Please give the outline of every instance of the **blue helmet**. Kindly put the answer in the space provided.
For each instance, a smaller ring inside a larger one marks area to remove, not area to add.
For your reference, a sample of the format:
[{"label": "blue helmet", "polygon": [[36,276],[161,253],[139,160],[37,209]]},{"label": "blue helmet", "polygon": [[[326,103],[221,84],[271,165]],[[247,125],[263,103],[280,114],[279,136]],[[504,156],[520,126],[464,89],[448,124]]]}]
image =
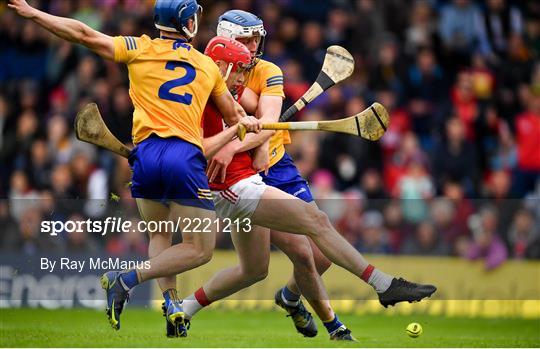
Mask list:
[{"label": "blue helmet", "polygon": [[234,39],[251,37],[256,36],[260,36],[261,38],[255,57],[253,57],[252,65],[255,65],[263,54],[266,31],[265,31],[262,19],[251,13],[241,10],[229,10],[219,17],[217,28],[217,35]]},{"label": "blue helmet", "polygon": [[[156,0],[154,7],[154,23],[157,28],[164,31],[185,34],[191,40],[196,34],[198,30],[198,17],[200,12],[202,12],[202,7],[198,4],[196,0]],[[194,30],[190,32],[187,28],[188,19],[194,19]]]}]

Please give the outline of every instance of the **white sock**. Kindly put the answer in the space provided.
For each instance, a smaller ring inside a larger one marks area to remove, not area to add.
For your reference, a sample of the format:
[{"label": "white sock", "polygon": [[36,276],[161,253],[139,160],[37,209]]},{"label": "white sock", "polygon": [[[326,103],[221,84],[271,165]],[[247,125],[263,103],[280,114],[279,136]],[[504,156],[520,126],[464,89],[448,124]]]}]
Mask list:
[{"label": "white sock", "polygon": [[390,287],[393,277],[375,268],[371,274],[369,278],[368,283],[372,286],[373,286],[377,293],[382,293],[384,292]]},{"label": "white sock", "polygon": [[190,319],[199,311],[204,307],[197,301],[193,293],[183,300],[183,309],[185,314],[185,318],[189,320]]}]

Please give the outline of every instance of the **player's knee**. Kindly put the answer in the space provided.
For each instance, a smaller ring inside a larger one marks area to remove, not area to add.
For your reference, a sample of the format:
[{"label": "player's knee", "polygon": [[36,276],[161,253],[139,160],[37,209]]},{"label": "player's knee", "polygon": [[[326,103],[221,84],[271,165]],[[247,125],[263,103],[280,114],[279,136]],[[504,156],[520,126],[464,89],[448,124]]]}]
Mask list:
[{"label": "player's knee", "polygon": [[313,208],[309,210],[308,218],[309,216],[309,225],[308,223],[309,228],[306,232],[308,236],[315,237],[324,233],[329,229],[331,229],[331,224],[329,219],[327,215],[323,211]]},{"label": "player's knee", "polygon": [[266,266],[262,266],[258,267],[250,267],[249,269],[245,269],[243,274],[245,279],[249,284],[253,284],[260,281],[264,280],[267,277],[268,273],[268,267]]},{"label": "player's knee", "polygon": [[200,248],[196,248],[195,252],[196,256],[196,264],[199,265],[203,265],[207,263],[212,259],[213,255],[213,248],[212,248],[198,247]]},{"label": "player's knee", "polygon": [[305,271],[310,271],[311,269],[315,270],[315,266],[313,256],[313,254],[309,245],[305,246],[301,246],[296,248],[292,251],[292,261],[294,265],[295,269],[301,268],[307,270]]}]

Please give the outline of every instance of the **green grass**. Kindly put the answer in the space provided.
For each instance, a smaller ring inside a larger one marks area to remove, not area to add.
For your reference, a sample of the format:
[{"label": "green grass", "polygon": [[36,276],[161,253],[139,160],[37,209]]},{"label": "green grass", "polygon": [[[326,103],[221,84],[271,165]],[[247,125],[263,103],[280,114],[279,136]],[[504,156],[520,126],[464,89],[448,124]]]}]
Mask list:
[{"label": "green grass", "polygon": [[[159,312],[134,308],[126,310],[122,316],[122,329],[116,332],[111,329],[103,312],[84,310],[0,309],[0,346],[5,347],[274,347],[536,347],[540,346],[540,320],[492,319],[466,319],[420,316],[396,316],[374,315],[362,316],[344,315],[340,318],[351,328],[359,343],[331,342],[323,326],[319,321],[319,335],[314,338],[304,338],[295,332],[291,321],[283,313],[266,311],[254,312],[228,312],[221,310],[202,311],[192,324],[188,338],[167,339],[164,335],[164,320]],[[405,326],[412,321],[422,323],[424,334],[415,340],[405,335]]]}]

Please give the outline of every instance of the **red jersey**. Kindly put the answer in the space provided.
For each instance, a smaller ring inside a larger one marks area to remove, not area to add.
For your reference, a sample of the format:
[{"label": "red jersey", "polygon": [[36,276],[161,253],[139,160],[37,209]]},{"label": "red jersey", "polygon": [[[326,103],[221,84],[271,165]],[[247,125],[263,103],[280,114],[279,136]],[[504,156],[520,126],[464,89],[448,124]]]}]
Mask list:
[{"label": "red jersey", "polygon": [[[248,151],[236,154],[235,154],[226,171],[226,178],[224,183],[210,182],[209,185],[211,190],[216,191],[221,191],[227,189],[239,181],[256,174],[256,172],[252,167],[252,159]],[[209,101],[206,106],[203,113],[203,124],[204,138],[211,137],[223,131],[227,126],[221,114],[213,102]]]},{"label": "red jersey", "polygon": [[535,115],[530,112],[525,112],[516,118],[517,143],[518,153],[518,165],[521,170],[540,171],[540,115]]}]

